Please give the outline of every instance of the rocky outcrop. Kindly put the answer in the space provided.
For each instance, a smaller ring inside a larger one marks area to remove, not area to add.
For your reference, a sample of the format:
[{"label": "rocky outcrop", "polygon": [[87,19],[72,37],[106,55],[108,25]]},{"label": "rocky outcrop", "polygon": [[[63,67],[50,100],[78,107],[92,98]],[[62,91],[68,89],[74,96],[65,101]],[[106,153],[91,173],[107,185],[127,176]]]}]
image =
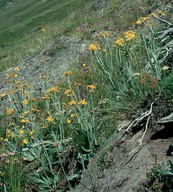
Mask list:
[{"label": "rocky outcrop", "polygon": [[171,131],[166,134],[168,131],[167,127],[162,126],[162,127],[156,126],[154,132],[150,129],[146,134],[141,147],[139,149],[135,148],[138,146],[144,132],[143,129],[135,133],[126,134],[124,130],[116,133],[110,138],[106,144],[96,155],[90,162],[86,170],[80,183],[75,190],[75,192],[128,192],[142,192],[147,191],[147,182],[148,180],[147,173],[150,173],[152,168],[157,165],[172,159],[172,157],[167,156],[166,153],[172,140]]}]

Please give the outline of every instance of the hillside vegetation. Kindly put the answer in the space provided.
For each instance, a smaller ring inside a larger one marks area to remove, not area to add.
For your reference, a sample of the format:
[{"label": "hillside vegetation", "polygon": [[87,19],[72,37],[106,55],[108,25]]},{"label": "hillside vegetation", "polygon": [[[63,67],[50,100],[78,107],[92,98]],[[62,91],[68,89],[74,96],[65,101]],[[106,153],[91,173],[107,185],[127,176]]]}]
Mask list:
[{"label": "hillside vegetation", "polygon": [[77,25],[79,20],[81,19],[82,15],[74,21],[72,18],[76,12],[81,13],[83,7],[93,1],[89,0],[49,0],[51,1],[43,0],[33,0],[29,1],[19,0],[12,2],[11,6],[5,6],[5,1],[0,1],[3,8],[0,13],[1,22],[0,25],[0,51],[1,49],[0,58],[0,66],[2,70],[8,67],[16,65],[17,60],[25,54],[31,54],[39,49],[41,45],[45,44],[49,40],[66,33],[70,30],[71,31],[71,27]]},{"label": "hillside vegetation", "polygon": [[[117,131],[126,135],[132,135],[142,130],[143,134],[135,148],[130,153],[134,153],[142,148],[144,139],[148,130],[153,131],[153,125],[158,125],[158,119],[172,113],[173,99],[172,94],[173,86],[172,82],[173,76],[172,68],[173,48],[172,38],[173,36],[172,1],[161,2],[156,0],[135,1],[107,0],[95,1],[87,0],[61,0],[41,1],[37,0],[25,1],[16,1],[9,6],[4,6],[4,1],[0,1],[3,5],[0,16],[2,20],[0,27],[0,45],[1,55],[0,59],[1,73],[1,105],[0,120],[1,124],[0,141],[0,191],[9,192],[34,191],[53,192],[74,191],[87,169],[87,165],[103,146],[109,137]],[[165,171],[159,166],[154,168],[150,177],[150,181],[147,187],[148,191],[172,191],[172,162]],[[73,53],[71,49],[79,49],[75,56],[78,60],[74,62],[63,59],[69,70],[64,69],[58,82],[53,77],[60,66],[58,64],[58,57],[62,56],[69,59],[68,52]],[[164,103],[165,113],[156,113],[157,101]],[[103,173],[106,165],[105,159],[100,158],[97,164]],[[101,189],[91,182],[87,191],[98,191]],[[49,74],[48,72],[52,61],[56,64]],[[125,125],[118,127],[119,122],[129,120]],[[33,89],[33,83],[40,86],[37,90]],[[47,45],[50,50],[43,51]],[[32,76],[38,68],[39,72]],[[34,63],[34,68],[28,68]],[[37,83],[31,82],[37,79]],[[113,151],[112,147],[109,152]]]}]

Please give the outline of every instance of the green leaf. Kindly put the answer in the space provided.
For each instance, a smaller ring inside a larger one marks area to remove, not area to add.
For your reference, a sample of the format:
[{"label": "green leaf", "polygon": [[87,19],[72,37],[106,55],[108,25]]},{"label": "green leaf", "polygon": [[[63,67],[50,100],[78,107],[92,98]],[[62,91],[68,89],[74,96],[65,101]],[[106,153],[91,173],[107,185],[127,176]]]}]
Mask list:
[{"label": "green leaf", "polygon": [[79,177],[79,175],[77,174],[72,174],[74,175],[67,176],[67,180],[70,181],[74,179]]},{"label": "green leaf", "polygon": [[173,176],[173,172],[168,171],[164,170],[158,170],[159,173],[163,175],[169,175]]},{"label": "green leaf", "polygon": [[38,184],[45,184],[46,186],[46,182],[41,179],[38,178],[33,176],[28,177],[34,182]]}]

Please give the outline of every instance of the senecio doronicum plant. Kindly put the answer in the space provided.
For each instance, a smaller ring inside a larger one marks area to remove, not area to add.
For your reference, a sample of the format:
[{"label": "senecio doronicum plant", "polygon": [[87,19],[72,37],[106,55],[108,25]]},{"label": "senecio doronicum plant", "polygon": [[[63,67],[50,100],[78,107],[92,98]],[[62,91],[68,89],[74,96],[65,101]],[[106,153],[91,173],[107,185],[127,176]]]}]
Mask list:
[{"label": "senecio doronicum plant", "polygon": [[[152,24],[152,20],[158,17],[155,12],[150,16],[140,18],[134,23],[141,26],[145,25],[149,32],[146,38],[139,29],[125,31],[116,38],[107,32],[101,32],[94,37],[95,41],[89,45],[88,50],[93,53],[93,65],[89,67],[85,64],[82,65],[82,72],[78,79],[73,77],[75,76],[73,71],[68,71],[64,72],[65,81],[62,83],[51,82],[49,78],[45,75],[41,75],[39,78],[42,85],[42,91],[41,95],[36,95],[28,83],[20,81],[20,68],[16,67],[11,71],[7,73],[5,81],[9,85],[9,89],[0,95],[2,100],[1,105],[4,112],[1,116],[1,133],[0,137],[1,143],[1,162],[6,162],[7,165],[0,167],[0,189],[3,191],[11,191],[13,185],[13,191],[23,191],[27,185],[33,184],[33,188],[37,191],[50,191],[57,190],[58,183],[63,184],[62,191],[72,189],[72,181],[79,180],[81,172],[80,167],[85,170],[86,164],[93,155],[100,140],[104,140],[103,135],[109,131],[102,126],[105,112],[101,114],[98,109],[104,103],[98,102],[98,95],[102,90],[103,85],[105,92],[109,89],[114,96],[118,96],[126,99],[127,94],[131,96],[143,97],[149,92],[155,91],[158,87],[158,82],[162,77],[162,73],[168,69],[168,66],[162,66],[157,58],[157,39],[153,38],[154,30]],[[44,67],[47,61],[41,60],[40,64]],[[16,173],[15,178],[10,177],[11,173]],[[90,67],[94,70],[90,72]],[[164,15],[164,12],[158,13]]]},{"label": "senecio doronicum plant", "polygon": [[[157,91],[160,91],[158,84],[166,70],[170,67],[163,65],[164,62],[159,60],[160,55],[160,46],[159,42],[161,41],[155,31],[154,21],[157,20],[161,21],[160,17],[166,16],[164,12],[160,10],[156,10],[156,11],[147,16],[139,18],[134,24],[136,26],[135,29],[131,29],[120,34],[118,38],[115,38],[114,35],[111,35],[107,32],[101,32],[94,36],[94,41],[88,46],[88,50],[93,53],[93,61],[94,65],[93,67],[96,71],[101,77],[102,81],[107,81],[106,86],[109,86],[111,89],[113,94],[118,98],[117,95],[121,95],[123,97],[130,94],[143,98],[149,93]],[[146,32],[143,35],[144,27]]]},{"label": "senecio doronicum plant", "polygon": [[[20,72],[20,68],[16,67],[6,75],[6,81],[10,85],[10,89],[1,94],[2,103],[2,107],[4,111],[4,117],[2,120],[1,133],[1,145],[4,147],[3,156],[4,161],[13,161],[20,155],[20,159],[19,163],[22,167],[26,163],[28,167],[35,165],[30,173],[27,177],[30,182],[36,183],[41,191],[45,189],[54,190],[61,178],[65,178],[67,186],[70,188],[71,186],[70,182],[74,179],[80,178],[78,174],[74,172],[79,168],[74,167],[74,170],[64,170],[65,165],[62,159],[67,158],[70,153],[72,145],[76,148],[76,152],[74,152],[74,156],[76,156],[76,161],[78,161],[77,157],[79,152],[82,162],[85,157],[87,161],[93,155],[97,141],[97,126],[94,100],[97,89],[93,82],[80,82],[81,80],[75,83],[72,79],[73,73],[72,71],[67,71],[63,74],[66,79],[66,83],[50,85],[48,77],[44,76],[40,76],[40,82],[42,82],[43,91],[41,96],[36,96],[28,84],[19,80]],[[15,180],[8,180],[8,176],[5,169],[16,169],[16,166],[9,166],[1,168],[2,178],[2,187],[8,191]],[[27,184],[27,178],[24,182],[22,178],[19,187],[23,187],[24,183]],[[27,170],[23,169],[20,176],[20,179]],[[57,172],[56,160],[58,162],[59,176]],[[84,158],[82,154],[83,152],[85,154]],[[83,69],[87,66],[83,65]],[[85,168],[84,163],[82,168]],[[10,155],[7,151],[10,151]]]}]

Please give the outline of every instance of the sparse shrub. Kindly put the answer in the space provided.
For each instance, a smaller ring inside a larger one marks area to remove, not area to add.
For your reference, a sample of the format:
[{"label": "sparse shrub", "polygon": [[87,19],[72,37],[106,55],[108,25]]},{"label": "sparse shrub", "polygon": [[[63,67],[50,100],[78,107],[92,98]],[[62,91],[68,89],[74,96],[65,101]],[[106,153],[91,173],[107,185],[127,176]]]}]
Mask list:
[{"label": "sparse shrub", "polygon": [[152,192],[164,192],[162,191],[168,192],[172,192],[173,186],[173,165],[171,161],[165,166],[161,165],[153,168],[151,174],[148,175],[149,179],[150,179],[149,186],[150,186],[147,191]]}]

